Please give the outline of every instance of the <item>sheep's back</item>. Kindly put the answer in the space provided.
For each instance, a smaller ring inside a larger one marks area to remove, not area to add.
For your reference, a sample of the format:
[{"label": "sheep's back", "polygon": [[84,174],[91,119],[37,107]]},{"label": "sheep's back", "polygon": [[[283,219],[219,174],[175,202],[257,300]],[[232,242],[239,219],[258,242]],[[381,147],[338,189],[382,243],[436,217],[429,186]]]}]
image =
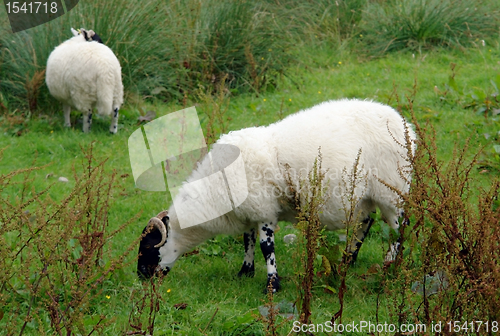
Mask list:
[{"label": "sheep's back", "polygon": [[[288,210],[283,201],[284,197],[278,197],[288,187],[282,176],[285,166],[289,166],[290,171],[295,183],[300,178],[304,178],[311,169],[321,147],[322,166],[327,172],[330,187],[328,203],[322,215],[324,224],[332,228],[340,228],[345,215],[342,200],[346,193],[342,178],[351,170],[358,154],[361,149],[360,166],[367,175],[357,188],[358,192],[370,207],[388,205],[388,217],[394,217],[397,195],[378,181],[379,178],[404,192],[408,189],[407,181],[401,178],[398,169],[408,164],[403,158],[405,154],[405,130],[403,118],[392,108],[375,102],[354,100],[342,100],[323,103],[289,116],[283,120],[269,126],[249,128],[233,132],[222,137],[218,142],[235,144],[241,149],[245,165],[249,192],[249,196],[239,209],[240,216],[248,220],[260,220],[281,214],[284,218],[294,217],[286,213]],[[413,131],[409,129],[411,139],[415,138]]]}]

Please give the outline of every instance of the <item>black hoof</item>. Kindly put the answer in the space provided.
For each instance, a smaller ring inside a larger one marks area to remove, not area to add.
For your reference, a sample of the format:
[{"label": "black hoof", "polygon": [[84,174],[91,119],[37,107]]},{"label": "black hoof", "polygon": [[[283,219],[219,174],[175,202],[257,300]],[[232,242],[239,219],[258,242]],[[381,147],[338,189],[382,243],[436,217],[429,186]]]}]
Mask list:
[{"label": "black hoof", "polygon": [[238,272],[237,276],[241,278],[241,277],[245,276],[246,277],[254,277],[255,273],[255,271],[254,264],[250,264],[250,265],[245,262],[242,267],[240,271]]},{"label": "black hoof", "polygon": [[280,290],[281,286],[280,285],[280,280],[278,275],[276,274],[268,274],[267,286],[263,292],[264,294],[268,294],[269,290],[272,289],[272,292],[275,293]]},{"label": "black hoof", "polygon": [[358,254],[358,250],[355,251],[348,256],[349,260],[350,267],[351,265],[352,267],[355,263],[357,259]]}]

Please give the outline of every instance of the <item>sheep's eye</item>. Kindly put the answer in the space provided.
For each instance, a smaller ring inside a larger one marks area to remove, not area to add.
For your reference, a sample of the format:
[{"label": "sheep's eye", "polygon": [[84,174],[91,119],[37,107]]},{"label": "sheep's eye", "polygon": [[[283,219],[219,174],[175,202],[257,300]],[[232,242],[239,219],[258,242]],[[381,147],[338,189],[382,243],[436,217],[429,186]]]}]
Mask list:
[{"label": "sheep's eye", "polygon": [[146,245],[145,246],[146,249],[150,249],[150,245],[148,244]]}]

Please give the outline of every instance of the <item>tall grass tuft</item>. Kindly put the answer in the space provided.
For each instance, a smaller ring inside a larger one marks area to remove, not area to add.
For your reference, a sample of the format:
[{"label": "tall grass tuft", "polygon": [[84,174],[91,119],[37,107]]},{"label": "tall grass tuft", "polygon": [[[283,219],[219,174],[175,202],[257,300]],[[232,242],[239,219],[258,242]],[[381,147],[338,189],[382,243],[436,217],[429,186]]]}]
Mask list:
[{"label": "tall grass tuft", "polygon": [[498,34],[499,22],[497,18],[500,9],[498,5],[487,1],[463,0],[390,0],[381,2],[370,2],[363,13],[361,24],[367,49],[370,54],[378,55],[395,50],[406,50],[419,51],[437,46],[468,46],[481,40],[495,39]]},{"label": "tall grass tuft", "polygon": [[0,88],[13,107],[50,109],[54,102],[44,84],[39,91],[27,87],[27,78],[31,80],[44,69],[49,54],[58,44],[71,37],[70,27],[93,29],[103,38],[104,43],[114,51],[121,63],[125,91],[139,93],[145,97],[156,97],[163,100],[176,99],[180,101],[193,94],[200,84],[207,86],[215,84],[227,75],[230,88],[235,92],[250,90],[257,91],[276,85],[276,80],[283,72],[289,58],[284,51],[284,43],[273,17],[266,6],[249,1],[226,0],[222,1],[172,0],[161,2],[151,0],[141,1],[140,5],[133,0],[114,0],[102,2],[92,0],[82,2],[67,14],[46,24],[13,35],[3,26],[0,36],[1,59]]},{"label": "tall grass tuft", "polygon": [[358,34],[359,28],[359,22],[361,19],[363,10],[368,0],[339,0],[335,1],[327,0],[312,1],[294,0],[289,1],[275,1],[276,11],[280,13],[280,22],[286,27],[285,31],[288,33],[288,37],[296,43],[316,44],[317,42],[332,45],[336,47]]}]

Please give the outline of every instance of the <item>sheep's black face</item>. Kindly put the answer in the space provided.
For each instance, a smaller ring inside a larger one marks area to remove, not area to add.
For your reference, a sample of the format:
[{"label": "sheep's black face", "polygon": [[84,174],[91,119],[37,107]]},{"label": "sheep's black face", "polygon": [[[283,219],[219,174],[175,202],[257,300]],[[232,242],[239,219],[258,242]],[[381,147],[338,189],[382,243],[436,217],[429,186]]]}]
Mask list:
[{"label": "sheep's black face", "polygon": [[[148,226],[142,231],[143,237],[140,242],[139,249],[139,254],[137,268],[137,273],[140,278],[144,279],[148,279],[155,275],[156,268],[157,268],[160,260],[159,251],[159,247],[155,249],[155,245],[159,244],[162,238],[161,234],[159,230],[149,228],[149,233],[145,234],[148,229]],[[166,225],[168,225],[168,216],[165,216],[161,221]],[[164,271],[163,273],[165,276],[168,271]]]}]

